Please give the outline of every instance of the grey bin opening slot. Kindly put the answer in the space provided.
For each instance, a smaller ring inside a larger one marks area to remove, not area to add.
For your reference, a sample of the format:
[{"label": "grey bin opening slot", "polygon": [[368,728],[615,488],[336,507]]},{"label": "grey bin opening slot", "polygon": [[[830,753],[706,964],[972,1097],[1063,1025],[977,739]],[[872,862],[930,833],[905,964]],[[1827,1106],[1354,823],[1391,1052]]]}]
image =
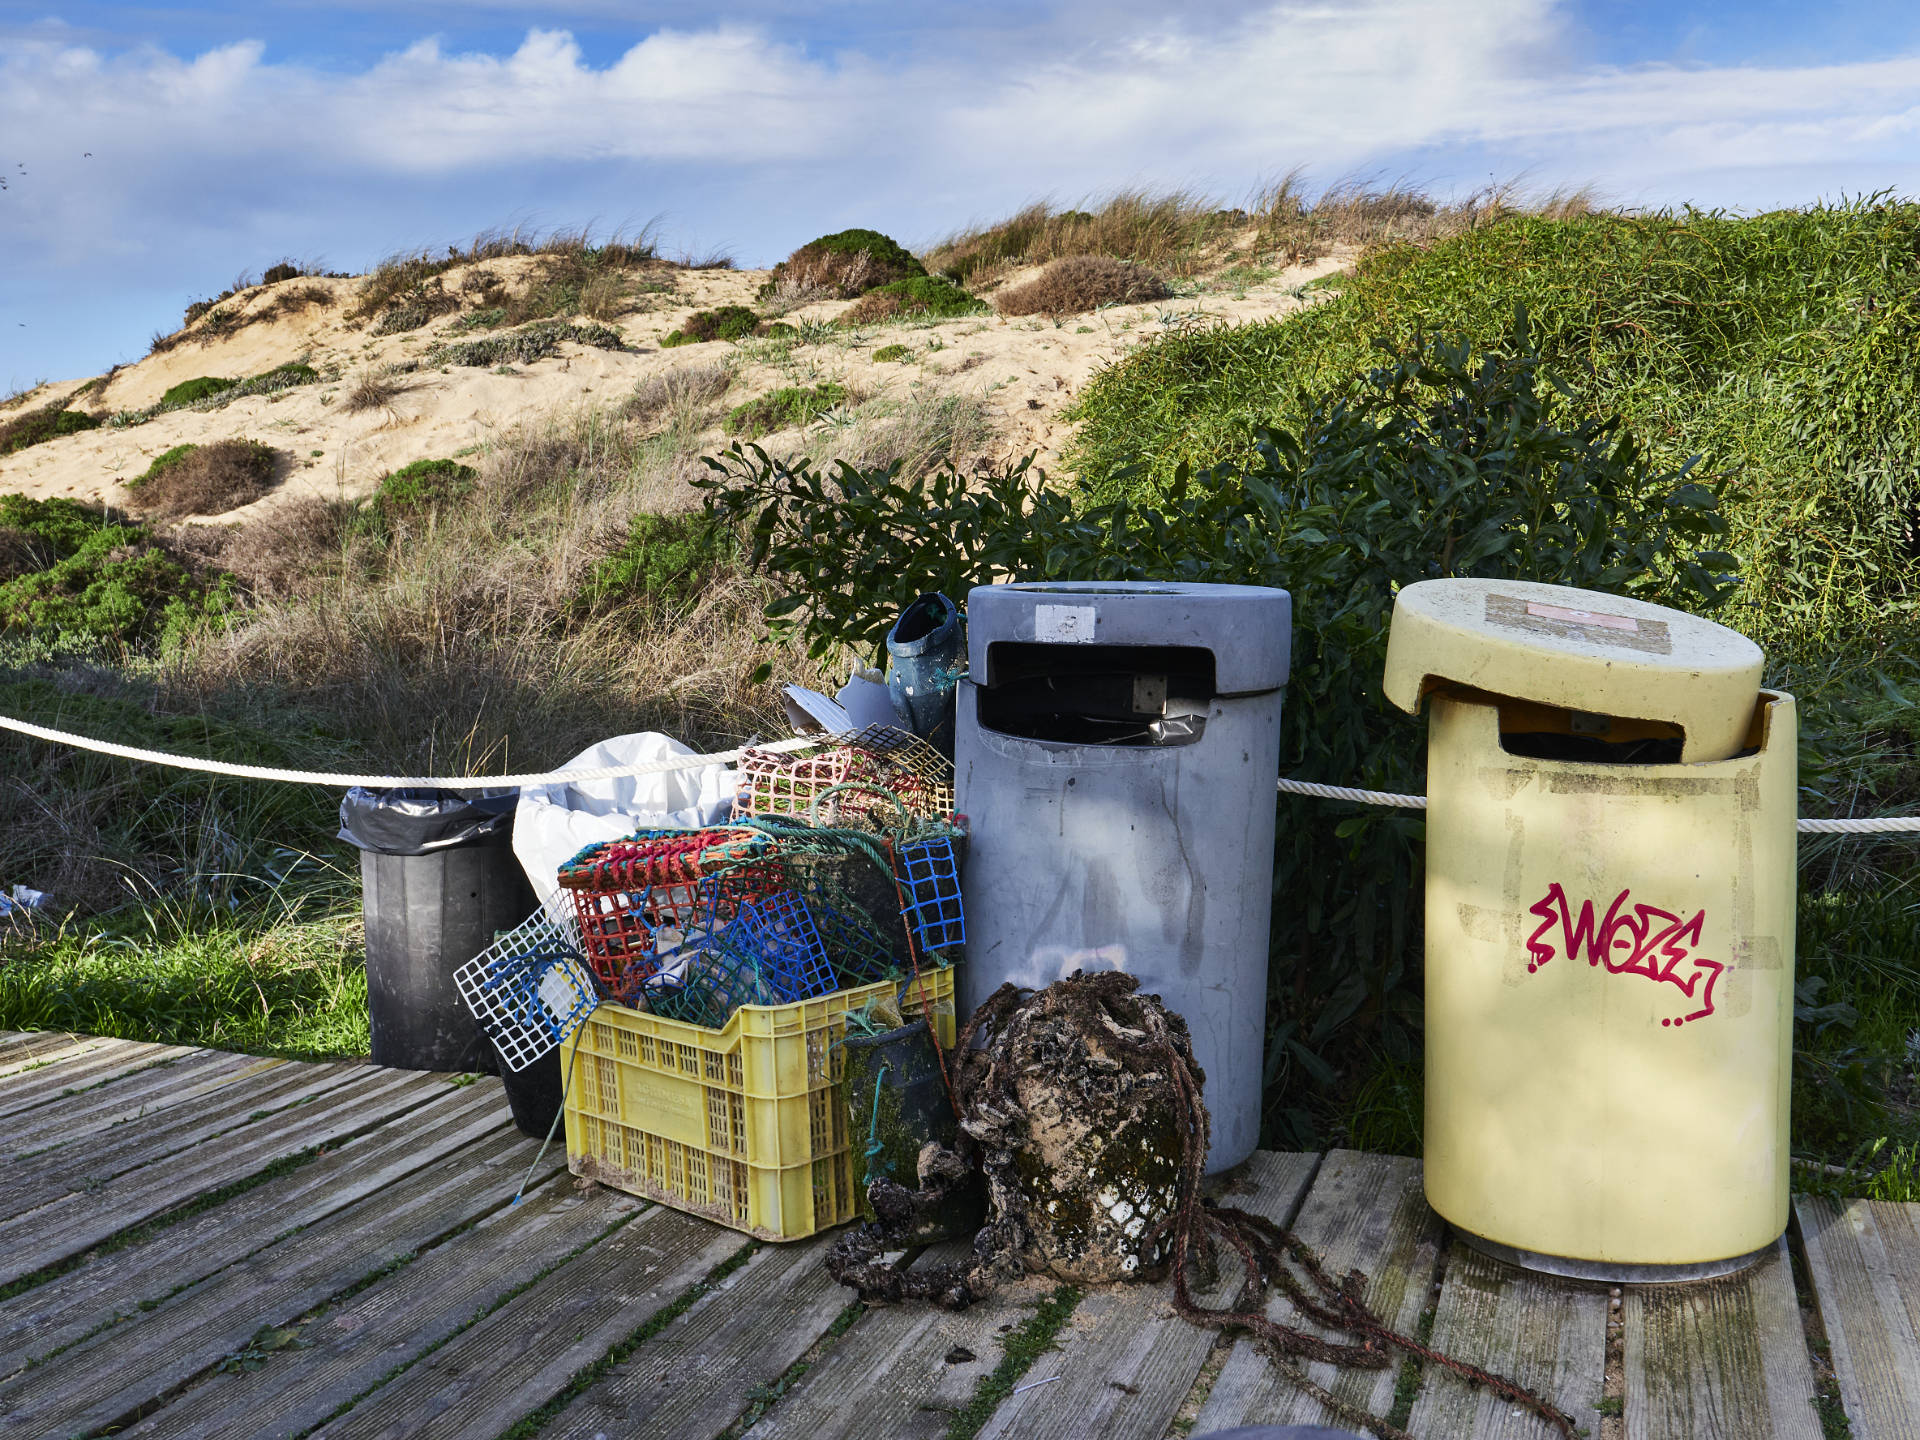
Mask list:
[{"label": "grey bin opening slot", "polygon": [[1020,738],[1080,745],[1161,746],[1192,744],[1201,738],[1215,690],[1215,657],[1211,649],[1193,647],[997,642],[987,646],[987,673],[978,692],[978,719],[982,728]]}]

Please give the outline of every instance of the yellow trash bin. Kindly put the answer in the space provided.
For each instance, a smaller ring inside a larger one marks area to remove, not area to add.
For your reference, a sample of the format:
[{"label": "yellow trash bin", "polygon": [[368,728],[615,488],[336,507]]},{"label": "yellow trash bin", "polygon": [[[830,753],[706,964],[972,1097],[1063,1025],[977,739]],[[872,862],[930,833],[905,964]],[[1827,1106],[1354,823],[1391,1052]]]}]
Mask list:
[{"label": "yellow trash bin", "polygon": [[1447,580],[1409,585],[1397,598],[1385,670],[1386,696],[1409,713],[1430,705],[1427,835],[1425,1188],[1430,1204],[1476,1248],[1533,1268],[1586,1278],[1640,1283],[1731,1273],[1766,1252],[1786,1226],[1795,907],[1796,721],[1792,697],[1759,689],[1762,652],[1743,636],[1697,617],[1617,596],[1515,581]]}]

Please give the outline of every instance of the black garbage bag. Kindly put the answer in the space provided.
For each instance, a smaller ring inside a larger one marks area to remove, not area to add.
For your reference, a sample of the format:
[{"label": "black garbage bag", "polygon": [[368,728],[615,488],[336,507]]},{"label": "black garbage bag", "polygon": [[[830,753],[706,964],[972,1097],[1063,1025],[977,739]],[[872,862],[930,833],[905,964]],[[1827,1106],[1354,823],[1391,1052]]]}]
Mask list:
[{"label": "black garbage bag", "polygon": [[364,851],[388,855],[413,856],[470,845],[509,843],[518,793],[516,789],[464,792],[422,788],[400,788],[378,791],[358,786],[348,790],[341,804],[339,837]]}]

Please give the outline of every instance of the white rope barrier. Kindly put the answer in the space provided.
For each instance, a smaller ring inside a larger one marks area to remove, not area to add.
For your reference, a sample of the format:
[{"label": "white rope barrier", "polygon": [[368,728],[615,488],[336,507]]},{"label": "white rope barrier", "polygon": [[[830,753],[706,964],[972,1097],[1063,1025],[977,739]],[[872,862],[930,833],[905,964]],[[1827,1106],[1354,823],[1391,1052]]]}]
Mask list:
[{"label": "white rope barrier", "polygon": [[[262,767],[174,754],[100,740],[0,715],[0,728],[45,741],[139,762],[238,778],[348,788],[430,788],[460,790],[514,788],[665,773],[730,764],[740,759],[747,747],[720,752],[686,755],[635,764],[495,776],[419,777],[344,774]],[[1427,809],[1427,797],[1321,784],[1283,778],[1278,781],[1279,793],[1377,806],[1421,810]],[[1796,830],[1804,834],[1920,834],[1920,816],[1845,819],[1799,819]],[[752,747],[764,753],[786,753],[817,747],[829,737],[809,735]]]},{"label": "white rope barrier", "polygon": [[[693,754],[633,764],[494,776],[428,777],[341,774],[256,766],[185,756],[99,740],[0,715],[0,728],[56,743],[129,760],[239,778],[327,786],[335,788],[363,787],[371,789],[424,788],[463,790],[530,787],[547,784],[629,777],[703,768],[732,763],[746,753],[744,748],[706,754]],[[802,736],[750,748],[763,752],[784,753],[819,746],[822,736]]]}]

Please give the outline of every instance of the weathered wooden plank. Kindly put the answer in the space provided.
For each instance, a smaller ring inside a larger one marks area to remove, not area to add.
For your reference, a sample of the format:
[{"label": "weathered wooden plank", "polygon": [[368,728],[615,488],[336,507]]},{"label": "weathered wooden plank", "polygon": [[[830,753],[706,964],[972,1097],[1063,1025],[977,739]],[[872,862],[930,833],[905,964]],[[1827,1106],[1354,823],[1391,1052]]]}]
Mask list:
[{"label": "weathered wooden plank", "polygon": [[[1536,1274],[1495,1261],[1455,1241],[1447,1256],[1444,1282],[1435,1313],[1431,1345],[1438,1352],[1513,1379],[1557,1405],[1590,1434],[1598,1435],[1604,1382],[1608,1304],[1607,1288]],[[1428,1364],[1408,1428],[1411,1434],[1456,1437],[1460,1440],[1534,1440],[1542,1431],[1537,1417],[1467,1383],[1445,1367]]]},{"label": "weathered wooden plank", "polygon": [[1841,1207],[1823,1198],[1801,1196],[1795,1205],[1812,1286],[1831,1349],[1833,1366],[1854,1440],[1920,1440],[1920,1205],[1854,1200]]},{"label": "weathered wooden plank", "polygon": [[[920,1303],[874,1309],[858,1320],[747,1434],[750,1440],[817,1440],[830,1436],[883,1436],[890,1440],[936,1440],[946,1434],[952,1412],[969,1403],[981,1378],[996,1368],[1002,1354],[1003,1330],[1022,1323],[1051,1287],[1036,1280],[1003,1286],[985,1300],[955,1315]],[[932,1248],[917,1264],[943,1263],[966,1254],[965,1245],[951,1243]],[[975,1358],[947,1364],[947,1355],[971,1352]]]},{"label": "weathered wooden plank", "polygon": [[775,1382],[836,1321],[854,1294],[834,1283],[821,1266],[826,1237],[813,1242],[764,1247],[673,1323],[574,1400],[541,1433],[541,1440],[593,1440],[597,1436],[645,1434],[649,1440],[711,1440],[739,1416],[754,1388]]},{"label": "weathered wooden plank", "polygon": [[123,1123],[148,1119],[184,1105],[200,1103],[215,1090],[283,1068],[285,1061],[199,1049],[177,1059],[159,1063],[78,1094],[17,1114],[0,1131],[0,1155],[25,1156],[81,1140]]},{"label": "weathered wooden plank", "polygon": [[0,1092],[0,1118],[43,1108],[88,1089],[143,1070],[157,1063],[198,1053],[193,1048],[108,1039],[95,1048],[66,1062],[40,1070],[29,1071],[9,1078]]},{"label": "weathered wooden plank", "polygon": [[[1184,1321],[1173,1309],[1171,1282],[1111,1287],[1087,1295],[1053,1350],[1036,1362],[1025,1378],[1034,1388],[1008,1397],[981,1430],[981,1440],[1075,1440],[1075,1436],[1111,1440],[1161,1440],[1197,1378],[1219,1333]],[[1249,1163],[1244,1185],[1225,1198],[1229,1203],[1285,1225],[1293,1221],[1320,1161],[1319,1155],[1257,1152]],[[1230,1298],[1242,1280],[1237,1261],[1223,1258],[1218,1283],[1199,1298],[1202,1304],[1218,1305]]]},{"label": "weathered wooden plank", "polygon": [[216,1373],[120,1435],[190,1440],[300,1435],[467,1325],[495,1301],[636,1214],[643,1203],[609,1189],[548,1182],[517,1205],[498,1208],[471,1229],[454,1235],[401,1269],[297,1328],[297,1341],[261,1357],[257,1370]]},{"label": "weathered wooden plank", "polygon": [[175,1292],[257,1251],[293,1229],[308,1226],[481,1138],[504,1135],[510,1120],[499,1081],[484,1081],[463,1090],[450,1090],[396,1123],[334,1148],[304,1166],[259,1185],[120,1250],[96,1256],[47,1282],[0,1303],[0,1379],[118,1320],[139,1313]]},{"label": "weathered wooden plank", "polygon": [[9,1079],[29,1071],[77,1057],[95,1048],[100,1043],[97,1038],[68,1032],[29,1032],[0,1047],[0,1087],[5,1086]]},{"label": "weathered wooden plank", "polygon": [[717,1265],[748,1243],[746,1236],[663,1207],[655,1207],[593,1246],[357,1403],[353,1408],[315,1433],[314,1440],[490,1440],[559,1394],[578,1372],[602,1357]]},{"label": "weathered wooden plank", "polygon": [[368,1069],[364,1077],[210,1143],[177,1152],[164,1164],[151,1164],[126,1174],[96,1194],[71,1195],[28,1213],[0,1217],[0,1285],[80,1254],[114,1234],[231,1183],[253,1175],[273,1162],[362,1133],[442,1094],[443,1078],[418,1072],[386,1072]]},{"label": "weathered wooden plank", "polygon": [[1736,1277],[1687,1285],[1626,1287],[1623,1307],[1624,1335],[1625,1425],[1628,1440],[1821,1440],[1821,1427],[1813,1407],[1814,1384],[1784,1239],[1766,1259]]},{"label": "weathered wooden plank", "polygon": [[[1417,1160],[1336,1150],[1324,1158],[1293,1228],[1336,1278],[1357,1267],[1367,1276],[1366,1297],[1377,1314],[1401,1333],[1412,1333],[1430,1291],[1445,1226],[1425,1204]],[[1297,1389],[1246,1338],[1236,1342],[1198,1416],[1195,1433],[1250,1424],[1338,1424],[1318,1402]],[[1397,1366],[1381,1370],[1342,1370],[1316,1362],[1305,1367],[1309,1377],[1344,1401],[1382,1417],[1389,1412],[1396,1383]],[[1312,1333],[1322,1333],[1300,1318],[1289,1300],[1279,1296],[1269,1303],[1269,1317]]]},{"label": "weathered wooden plank", "polygon": [[24,1212],[78,1190],[95,1191],[114,1177],[194,1146],[314,1096],[363,1080],[370,1067],[346,1064],[307,1066],[284,1063],[260,1075],[254,1083],[211,1098],[204,1102],[115,1127],[80,1142],[58,1143],[0,1171],[0,1212]]},{"label": "weathered wooden plank", "polygon": [[147,1405],[245,1346],[261,1329],[292,1320],[371,1274],[510,1202],[526,1148],[517,1136],[500,1135],[458,1152],[306,1230],[299,1232],[119,1326],[62,1351],[51,1362],[29,1369],[0,1388],[0,1436],[63,1435],[117,1427]]}]

